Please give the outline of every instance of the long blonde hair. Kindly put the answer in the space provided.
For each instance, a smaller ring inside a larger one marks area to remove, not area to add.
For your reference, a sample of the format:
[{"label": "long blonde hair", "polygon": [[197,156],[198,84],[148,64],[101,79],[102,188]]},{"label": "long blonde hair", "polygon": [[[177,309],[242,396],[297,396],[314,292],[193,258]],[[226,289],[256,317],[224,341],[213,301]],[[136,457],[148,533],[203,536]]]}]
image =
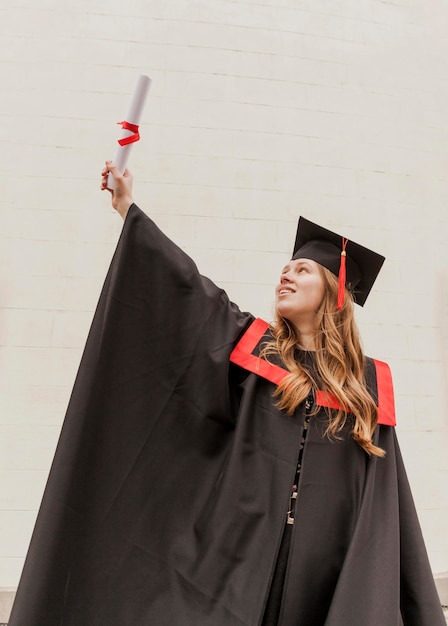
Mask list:
[{"label": "long blonde hair", "polygon": [[[349,407],[349,413],[344,410],[329,410],[329,420],[326,434],[335,439],[345,426],[350,413],[355,417],[351,436],[369,455],[384,456],[386,452],[373,444],[372,437],[379,417],[376,405],[366,388],[364,373],[365,361],[358,330],[354,318],[353,297],[349,290],[345,290],[344,302],[341,310],[336,310],[338,282],[334,274],[318,264],[325,286],[325,296],[316,314],[315,349],[316,375],[318,379],[318,385],[322,390],[330,392],[337,398],[341,407]],[[271,354],[278,354],[290,373],[279,385],[274,395],[279,398],[277,404],[279,408],[291,414],[317,384],[311,373],[298,362],[295,355],[300,342],[300,333],[291,322],[277,314],[276,322],[273,328],[273,341],[265,344],[260,355],[266,359]]]}]

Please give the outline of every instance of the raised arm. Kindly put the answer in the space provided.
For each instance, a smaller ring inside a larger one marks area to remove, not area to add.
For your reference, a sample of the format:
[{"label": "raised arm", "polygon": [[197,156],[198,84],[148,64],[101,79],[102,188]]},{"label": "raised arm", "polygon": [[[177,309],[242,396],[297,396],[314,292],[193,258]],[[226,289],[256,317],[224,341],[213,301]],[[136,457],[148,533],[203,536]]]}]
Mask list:
[{"label": "raised arm", "polygon": [[[208,467],[213,457],[219,458],[225,442],[231,437],[234,420],[229,389],[229,355],[239,337],[254,318],[241,312],[218,286],[200,274],[193,260],[165,235],[132,201],[132,177],[127,170],[122,176],[110,161],[102,172],[102,189],[106,189],[107,174],[111,171],[116,179],[111,203],[125,221],[98,303],[72,394],[10,621],[13,626],[34,625],[56,626],[65,623],[68,609],[79,595],[85,608],[83,585],[106,570],[96,539],[101,536],[109,541],[105,528],[127,528],[126,532],[152,502],[158,503],[152,488],[175,470],[172,462],[181,452],[202,458]],[[124,521],[132,510],[133,521],[128,527]],[[154,469],[157,482],[146,479]],[[173,477],[178,487],[183,477]],[[167,488],[166,493],[172,499],[174,491]]]}]

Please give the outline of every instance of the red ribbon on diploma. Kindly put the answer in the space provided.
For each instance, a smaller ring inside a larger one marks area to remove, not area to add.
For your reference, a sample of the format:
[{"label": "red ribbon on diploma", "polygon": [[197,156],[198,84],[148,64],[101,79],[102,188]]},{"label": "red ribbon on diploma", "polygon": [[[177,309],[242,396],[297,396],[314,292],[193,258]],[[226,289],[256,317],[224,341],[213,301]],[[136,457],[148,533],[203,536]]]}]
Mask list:
[{"label": "red ribbon on diploma", "polygon": [[128,130],[134,133],[134,134],[124,138],[118,140],[119,145],[124,146],[135,142],[139,140],[140,138],[139,130],[139,126],[135,124],[130,123],[126,121],[120,121],[122,122],[117,122],[123,129]]}]

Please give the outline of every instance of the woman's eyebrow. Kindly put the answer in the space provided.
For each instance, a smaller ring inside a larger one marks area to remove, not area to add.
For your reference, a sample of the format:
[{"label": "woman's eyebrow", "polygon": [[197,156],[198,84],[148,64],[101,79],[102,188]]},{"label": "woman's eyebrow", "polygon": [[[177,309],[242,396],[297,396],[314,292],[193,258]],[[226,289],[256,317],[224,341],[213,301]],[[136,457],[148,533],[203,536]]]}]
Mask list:
[{"label": "woman's eyebrow", "polygon": [[309,267],[311,267],[311,265],[308,261],[307,259],[302,259],[297,261],[297,266],[300,266],[305,265]]},{"label": "woman's eyebrow", "polygon": [[[311,267],[311,266],[307,259],[302,259],[300,260],[295,260],[294,268],[295,267],[299,267],[304,266]],[[282,274],[290,270],[291,268],[291,264],[287,264],[282,270]]]}]

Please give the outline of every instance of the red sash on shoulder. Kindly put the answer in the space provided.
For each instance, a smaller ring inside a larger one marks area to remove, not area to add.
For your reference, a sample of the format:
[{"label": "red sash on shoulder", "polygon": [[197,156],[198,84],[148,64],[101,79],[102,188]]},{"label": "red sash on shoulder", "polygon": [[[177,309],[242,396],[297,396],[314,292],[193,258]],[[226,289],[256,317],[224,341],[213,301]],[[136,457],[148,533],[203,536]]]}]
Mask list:
[{"label": "red sash on shoulder", "polygon": [[[281,366],[273,364],[253,353],[255,349],[270,326],[268,322],[257,317],[249,327],[230,355],[230,361],[249,371],[258,375],[278,385],[283,379],[289,375],[289,371]],[[378,423],[390,426],[396,426],[393,385],[390,369],[386,363],[373,359],[376,371],[378,398]],[[316,390],[316,404],[323,407],[339,409],[340,405],[336,397],[330,392]]]}]

